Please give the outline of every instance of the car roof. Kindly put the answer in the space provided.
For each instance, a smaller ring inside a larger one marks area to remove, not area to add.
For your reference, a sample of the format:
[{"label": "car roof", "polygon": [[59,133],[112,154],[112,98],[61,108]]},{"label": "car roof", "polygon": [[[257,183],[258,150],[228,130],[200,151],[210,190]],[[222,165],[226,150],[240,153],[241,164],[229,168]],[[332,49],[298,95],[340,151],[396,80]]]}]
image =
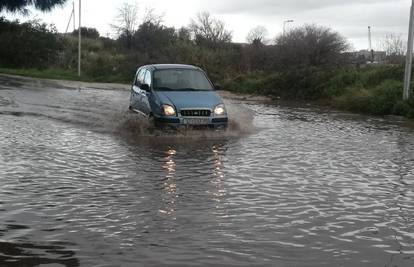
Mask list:
[{"label": "car roof", "polygon": [[198,67],[190,65],[178,64],[152,64],[154,65],[150,65],[144,66],[148,69],[158,70],[173,69],[185,69],[202,70]]}]

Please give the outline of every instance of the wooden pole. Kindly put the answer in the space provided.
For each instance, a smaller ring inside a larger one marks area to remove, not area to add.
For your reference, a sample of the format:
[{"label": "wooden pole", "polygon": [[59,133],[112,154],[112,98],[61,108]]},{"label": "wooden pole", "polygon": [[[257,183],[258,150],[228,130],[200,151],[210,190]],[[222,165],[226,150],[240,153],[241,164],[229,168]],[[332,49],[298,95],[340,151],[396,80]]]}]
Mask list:
[{"label": "wooden pole", "polygon": [[413,43],[414,17],[414,8],[413,10],[414,4],[414,0],[412,0],[412,4],[410,14],[409,32],[408,37],[407,53],[406,58],[405,72],[404,85],[403,100],[407,100],[410,98],[411,90],[411,75],[412,71],[413,49]]},{"label": "wooden pole", "polygon": [[78,32],[79,30],[79,35],[78,56],[78,76],[81,77],[81,0],[79,0],[79,27]]}]

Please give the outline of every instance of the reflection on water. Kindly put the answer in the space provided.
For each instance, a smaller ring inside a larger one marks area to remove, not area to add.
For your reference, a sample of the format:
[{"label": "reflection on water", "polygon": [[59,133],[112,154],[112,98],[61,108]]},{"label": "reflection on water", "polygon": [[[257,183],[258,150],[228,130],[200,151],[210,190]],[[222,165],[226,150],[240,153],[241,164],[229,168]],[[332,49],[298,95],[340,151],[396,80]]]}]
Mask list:
[{"label": "reflection on water", "polygon": [[[0,93],[0,265],[9,266],[58,265],[69,266],[195,266],[414,266],[414,133],[400,120],[321,112],[315,109],[229,102],[228,106],[237,122],[237,129],[220,135],[203,132],[180,134],[165,134],[149,128],[145,121],[125,112],[125,105],[128,101],[128,92],[116,91],[48,89],[34,90],[24,87],[19,90],[8,88],[17,85],[9,84]],[[255,114],[250,121],[247,114]]]},{"label": "reflection on water", "polygon": [[165,163],[163,167],[166,173],[164,185],[164,192],[162,201],[165,205],[164,209],[159,210],[159,212],[164,214],[173,215],[175,211],[176,205],[175,205],[178,198],[177,189],[177,184],[175,179],[176,165],[174,158],[177,152],[177,151],[170,149],[166,152]]},{"label": "reflection on water", "polygon": [[218,145],[214,145],[212,148],[213,156],[214,154],[213,161],[213,172],[214,178],[213,176],[212,182],[214,185],[215,191],[211,194],[213,194],[215,198],[214,198],[217,202],[221,202],[221,200],[225,195],[226,191],[225,190],[224,184],[225,180],[225,172],[222,160],[222,158],[224,155],[224,151],[225,151],[223,147]]},{"label": "reflection on water", "polygon": [[[30,243],[0,242],[0,261],[2,266],[31,266],[50,265],[55,264],[55,265],[71,267],[80,266],[79,261],[75,256],[75,252],[68,250],[63,246],[66,244],[39,245],[35,245]],[[69,244],[70,246],[74,246],[74,244]]]}]

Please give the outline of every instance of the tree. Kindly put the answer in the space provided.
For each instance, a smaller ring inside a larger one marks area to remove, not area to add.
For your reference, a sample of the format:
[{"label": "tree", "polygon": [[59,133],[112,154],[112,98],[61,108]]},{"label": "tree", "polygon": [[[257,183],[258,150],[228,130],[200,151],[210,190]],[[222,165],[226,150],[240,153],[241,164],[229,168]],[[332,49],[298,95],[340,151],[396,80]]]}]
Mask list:
[{"label": "tree", "polygon": [[177,35],[179,40],[183,42],[190,42],[191,40],[191,31],[190,29],[185,27],[181,27],[181,28],[177,30]]},{"label": "tree", "polygon": [[250,71],[253,70],[260,70],[262,71],[267,69],[271,63],[269,62],[271,59],[270,52],[271,48],[264,45],[267,43],[267,38],[268,32],[266,28],[262,26],[258,26],[250,30],[246,38],[247,42],[251,45],[244,47],[243,51],[244,61],[244,68]]},{"label": "tree", "polygon": [[138,8],[137,4],[123,3],[121,7],[118,10],[118,14],[115,19],[115,24],[109,25],[115,30],[118,35],[120,41],[125,44],[125,46],[129,49],[131,48],[133,40],[133,36],[136,30],[138,23]]},{"label": "tree", "polygon": [[146,8],[145,13],[143,17],[143,20],[142,24],[149,23],[160,26],[161,25],[163,21],[164,15],[156,13],[154,8]]},{"label": "tree", "polygon": [[56,6],[62,5],[68,0],[0,0],[0,12],[6,10],[4,11],[17,12],[28,13],[27,7],[32,6],[33,6],[37,9],[43,11],[49,11]]},{"label": "tree", "polygon": [[255,46],[264,44],[267,42],[267,38],[268,32],[266,28],[262,26],[258,26],[250,30],[250,31],[247,36],[246,39],[249,44],[255,45]]},{"label": "tree", "polygon": [[198,14],[196,19],[191,21],[191,23],[189,27],[192,33],[197,44],[202,45],[212,48],[216,48],[223,44],[230,43],[232,39],[232,32],[225,30],[225,23],[218,19],[212,18],[208,12],[203,12]]},{"label": "tree", "polygon": [[58,60],[59,55],[63,49],[63,45],[62,40],[57,33],[56,29],[52,26],[43,23],[39,20],[32,20],[25,23],[20,23],[17,21],[9,21],[0,16],[0,66],[4,67],[19,68],[45,68],[53,66]]},{"label": "tree", "polygon": [[155,56],[161,52],[165,49],[171,46],[175,39],[175,29],[164,26],[161,24],[154,24],[149,21],[141,24],[137,30],[134,35],[134,48],[140,51],[144,51],[151,55]]},{"label": "tree", "polygon": [[276,45],[279,50],[278,56],[282,67],[312,66],[321,67],[330,67],[341,64],[343,59],[343,53],[348,50],[349,45],[346,39],[338,33],[333,31],[329,28],[315,25],[305,25],[294,29],[283,35],[278,36],[275,41]]},{"label": "tree", "polygon": [[389,63],[393,64],[397,64],[405,62],[404,61],[404,56],[406,49],[404,42],[401,35],[391,34],[387,34],[383,40],[381,40],[381,48],[386,52]]},{"label": "tree", "polygon": [[[93,39],[98,39],[100,36],[99,31],[97,29],[93,28],[85,27],[81,27],[81,32],[83,37]],[[79,32],[78,29],[77,29],[72,32],[73,37],[74,36],[78,36]]]}]

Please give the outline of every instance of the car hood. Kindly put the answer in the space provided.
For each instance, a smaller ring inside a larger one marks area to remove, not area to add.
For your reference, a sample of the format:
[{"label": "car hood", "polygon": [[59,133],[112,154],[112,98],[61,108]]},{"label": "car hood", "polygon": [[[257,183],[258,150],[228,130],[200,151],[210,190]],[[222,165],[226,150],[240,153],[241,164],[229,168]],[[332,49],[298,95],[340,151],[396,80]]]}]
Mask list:
[{"label": "car hood", "polygon": [[182,109],[193,108],[203,108],[214,109],[215,106],[223,102],[221,98],[219,97],[215,91],[158,91],[156,92],[162,104],[170,104],[175,106],[178,110]]}]

